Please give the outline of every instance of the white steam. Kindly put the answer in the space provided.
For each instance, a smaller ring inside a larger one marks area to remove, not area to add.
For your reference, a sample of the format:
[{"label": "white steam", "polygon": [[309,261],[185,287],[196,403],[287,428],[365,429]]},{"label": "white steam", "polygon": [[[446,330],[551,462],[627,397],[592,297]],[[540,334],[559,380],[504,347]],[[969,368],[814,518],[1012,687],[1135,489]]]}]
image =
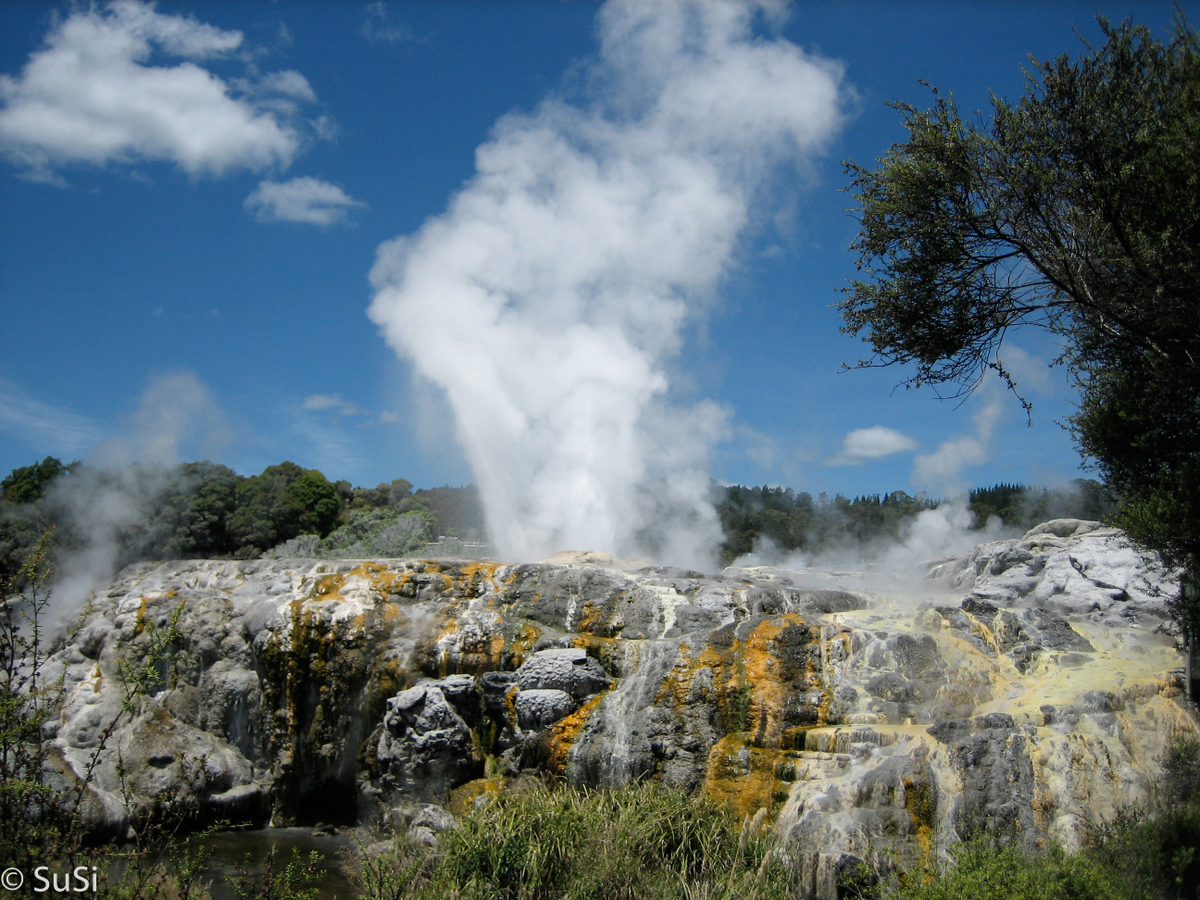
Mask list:
[{"label": "white steam", "polygon": [[53,481],[47,499],[61,511],[69,530],[81,540],[78,548],[59,562],[52,583],[55,622],[67,622],[92,592],[112,579],[122,554],[122,535],[148,521],[162,492],[169,486],[174,473],[168,468],[180,462],[183,454],[196,458],[215,457],[229,442],[230,430],[226,417],[205,386],[191,372],[176,372],[150,378],[125,435],[102,442],[86,458],[87,466]]},{"label": "white steam", "polygon": [[[982,542],[1017,537],[1022,533],[993,516],[985,522],[978,521],[969,504],[969,477],[964,470],[988,461],[993,438],[1004,412],[1004,397],[996,381],[986,382],[981,388],[980,404],[972,418],[972,433],[953,435],[929,454],[914,456],[912,482],[931,496],[943,498],[937,507],[924,510],[902,524],[894,538],[882,537],[869,542],[847,540],[844,545],[822,546],[819,551],[784,551],[765,535],[756,540],[752,552],[735,560],[734,567],[769,566],[795,571],[852,570],[862,576],[864,586],[873,588],[918,587],[925,579],[929,563],[964,554]],[[845,465],[915,448],[915,441],[890,429],[877,426],[847,433],[841,452],[826,464]]]},{"label": "white steam", "polygon": [[136,462],[158,466],[176,465],[186,456],[193,459],[216,458],[231,442],[231,428],[223,412],[205,385],[192,372],[180,371],[150,377],[124,435],[108,439],[88,454],[88,463],[101,468],[122,469]]},{"label": "white steam", "polygon": [[778,18],[783,6],[766,2],[630,2],[607,3],[598,16],[599,55],[584,72],[588,100],[573,104],[551,95],[531,113],[505,116],[476,155],[477,173],[444,212],[414,234],[381,245],[371,278],[376,293],[369,313],[391,345],[445,392],[457,416],[457,434],[481,488],[493,541],[508,558],[537,558],[565,548],[645,554],[684,564],[703,564],[721,535],[708,495],[706,452],[726,431],[726,412],[707,402],[688,409],[670,399],[666,362],[680,351],[686,317],[703,310],[736,259],[740,239],[759,212],[772,174],[801,166],[829,140],[840,122],[840,68],[783,40],[755,35],[757,20]]},{"label": "white steam", "polygon": [[732,568],[766,566],[797,572],[837,572],[842,576],[858,575],[862,586],[874,589],[920,586],[924,581],[931,563],[963,554],[983,542],[1021,536],[1020,529],[1006,527],[995,515],[979,524],[964,495],[921,512],[902,522],[895,537],[881,536],[864,544],[850,540],[840,545],[824,546],[815,551],[802,549],[789,552],[779,547],[769,536],[763,535],[756,539],[753,550],[734,561]]}]

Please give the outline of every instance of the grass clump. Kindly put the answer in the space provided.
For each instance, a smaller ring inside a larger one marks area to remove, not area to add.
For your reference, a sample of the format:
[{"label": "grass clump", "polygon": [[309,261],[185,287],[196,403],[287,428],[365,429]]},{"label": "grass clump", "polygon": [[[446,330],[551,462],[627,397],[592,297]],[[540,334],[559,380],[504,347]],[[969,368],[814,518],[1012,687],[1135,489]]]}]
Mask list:
[{"label": "grass clump", "polygon": [[372,900],[642,900],[785,898],[794,894],[795,883],[791,870],[768,848],[762,816],[741,823],[710,801],[689,796],[682,791],[648,783],[617,790],[581,790],[538,783],[516,787],[463,819],[457,829],[443,834],[438,849],[417,848],[399,837],[387,852],[362,857],[357,875],[362,897]]}]

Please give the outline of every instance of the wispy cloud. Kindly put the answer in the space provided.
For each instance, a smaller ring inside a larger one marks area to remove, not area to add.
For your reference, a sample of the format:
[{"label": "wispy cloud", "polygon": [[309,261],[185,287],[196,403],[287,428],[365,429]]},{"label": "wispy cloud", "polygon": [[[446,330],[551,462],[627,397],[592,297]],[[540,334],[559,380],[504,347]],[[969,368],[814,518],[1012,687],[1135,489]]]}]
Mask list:
[{"label": "wispy cloud", "polygon": [[339,394],[314,394],[304,398],[301,404],[302,409],[308,411],[328,411],[339,415],[360,417],[370,415],[369,411],[354,403],[345,399]]},{"label": "wispy cloud", "polygon": [[[190,175],[221,175],[232,169],[286,168],[302,146],[297,113],[299,102],[315,99],[306,80],[297,72],[276,72],[263,78],[228,83],[197,62],[231,56],[244,45],[242,32],[221,30],[190,17],[157,13],[152,5],[134,0],[115,0],[105,6],[80,6],[47,34],[44,48],[33,54],[18,76],[0,76],[0,151],[32,178],[62,182],[58,168],[73,163],[102,165],[158,161],[172,162]],[[185,60],[174,66],[150,66],[147,61],[157,52]]]},{"label": "wispy cloud", "polygon": [[366,18],[361,28],[362,35],[368,40],[374,43],[386,42],[391,43],[415,40],[413,33],[404,23],[392,19],[385,3],[381,0],[376,0],[366,6]]},{"label": "wispy cloud", "polygon": [[847,433],[844,439],[842,448],[837,454],[826,461],[827,466],[841,466],[856,465],[902,452],[914,450],[918,445],[914,439],[898,431],[882,426],[873,426],[866,428],[853,430]]},{"label": "wispy cloud", "polygon": [[347,222],[347,211],[367,205],[349,196],[338,186],[309,177],[299,177],[286,182],[264,181],[246,198],[245,209],[255,211],[259,221],[270,222],[290,222],[326,226]]},{"label": "wispy cloud", "polygon": [[344,398],[339,394],[312,394],[288,411],[291,421],[287,439],[288,453],[304,457],[306,465],[314,466],[331,478],[350,477],[349,473],[360,471],[366,464],[363,431],[375,423],[370,411]]},{"label": "wispy cloud", "polygon": [[965,493],[969,487],[963,469],[986,462],[990,456],[990,446],[995,429],[1003,412],[1003,400],[993,382],[988,382],[982,406],[974,415],[975,434],[971,435],[958,435],[942,443],[933,454],[915,456],[912,480],[919,487],[944,496],[952,496]]},{"label": "wispy cloud", "polygon": [[76,459],[101,439],[103,432],[93,420],[53,405],[34,399],[18,386],[8,382],[0,381],[0,430],[15,436],[36,453],[48,452],[52,455]]},{"label": "wispy cloud", "polygon": [[1039,357],[1030,354],[1018,346],[1006,341],[999,362],[1012,377],[1019,391],[1046,392],[1050,386],[1050,371],[1049,364]]}]

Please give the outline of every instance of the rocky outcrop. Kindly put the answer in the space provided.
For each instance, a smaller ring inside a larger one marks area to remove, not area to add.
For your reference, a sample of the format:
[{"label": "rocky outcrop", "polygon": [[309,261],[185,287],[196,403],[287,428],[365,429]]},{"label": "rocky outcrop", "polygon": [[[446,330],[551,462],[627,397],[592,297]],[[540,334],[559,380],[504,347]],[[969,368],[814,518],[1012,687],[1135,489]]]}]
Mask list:
[{"label": "rocky outcrop", "polygon": [[[615,786],[646,777],[707,792],[745,814],[767,809],[777,834],[804,859],[811,896],[832,897],[837,876],[868,857],[910,863],[950,841],[986,832],[1028,844],[1074,843],[1123,804],[1150,799],[1157,760],[1173,731],[1196,729],[1181,696],[1177,649],[1160,628],[1172,580],[1137,555],[1119,532],[1086,523],[1060,521],[931,567],[931,580],[919,588],[832,590],[829,573],[733,568],[720,576],[654,567],[627,569],[602,554],[555,563],[507,565],[461,561],[191,561],[131,566],[93,603],[80,629],[53,661],[72,693],[54,735],[66,779],[95,770],[89,786],[96,827],[118,831],[154,804],[181,797],[201,813],[280,822],[346,822],[374,808],[424,828],[430,841],[446,826],[441,809],[464,810],[487,798],[504,778],[535,768],[581,784]],[[126,698],[121,659],[138,667],[150,658],[155,676],[136,713],[103,737]]]}]

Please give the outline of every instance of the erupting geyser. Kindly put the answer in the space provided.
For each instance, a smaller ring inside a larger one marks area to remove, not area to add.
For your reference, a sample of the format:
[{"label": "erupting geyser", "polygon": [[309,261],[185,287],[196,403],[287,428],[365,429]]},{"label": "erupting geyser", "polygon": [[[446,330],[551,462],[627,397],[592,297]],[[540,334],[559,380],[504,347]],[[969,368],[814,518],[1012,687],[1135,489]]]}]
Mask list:
[{"label": "erupting geyser", "polygon": [[395,349],[446,394],[457,418],[457,433],[482,492],[492,538],[504,558],[538,558],[567,547],[656,556],[678,564],[702,564],[721,536],[703,468],[709,447],[725,432],[726,411],[709,402],[685,406],[672,400],[665,362],[680,351],[683,323],[704,308],[736,259],[740,239],[758,218],[772,176],[795,169],[820,150],[840,125],[840,67],[755,30],[780,19],[782,4],[759,2],[609,2],[598,15],[599,54],[582,72],[577,100],[553,93],[531,112],[506,115],[476,154],[477,173],[442,213],[416,232],[381,245],[371,278],[376,293],[369,313]]}]

